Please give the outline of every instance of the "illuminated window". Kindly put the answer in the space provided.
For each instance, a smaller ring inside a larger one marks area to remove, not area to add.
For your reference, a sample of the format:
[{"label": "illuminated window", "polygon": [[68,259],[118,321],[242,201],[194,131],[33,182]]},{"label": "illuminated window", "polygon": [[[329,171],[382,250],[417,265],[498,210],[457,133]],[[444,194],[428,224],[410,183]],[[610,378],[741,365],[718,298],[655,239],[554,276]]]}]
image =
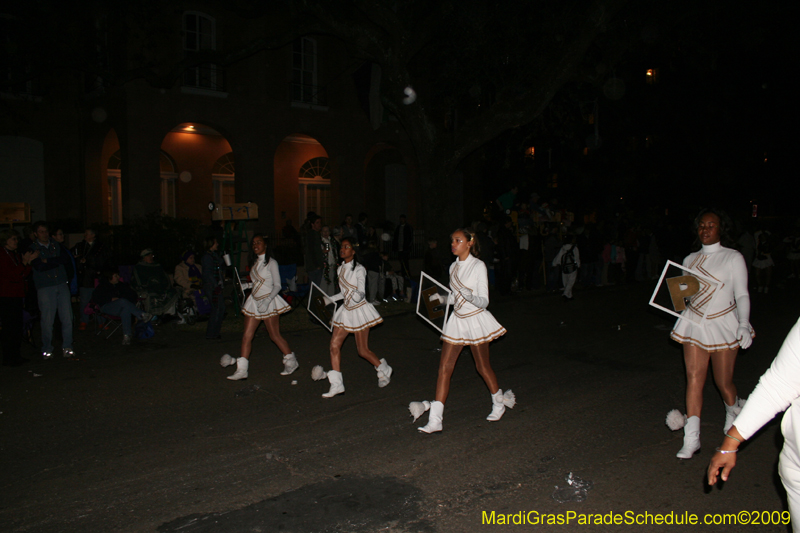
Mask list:
[{"label": "illuminated window", "polygon": [[656,84],[658,80],[658,69],[647,69],[646,72],[646,83],[649,84]]},{"label": "illuminated window", "polygon": [[176,181],[178,176],[176,172],[176,167],[172,158],[165,152],[161,150],[160,155],[161,198],[161,209],[162,215],[176,217]]},{"label": "illuminated window", "polygon": [[525,155],[526,159],[530,159],[533,160],[535,155],[535,148],[532,146],[525,150]]},{"label": "illuminated window", "polygon": [[121,154],[118,149],[115,153],[110,156],[107,167],[108,191],[107,197],[108,215],[107,222],[111,225],[122,225],[121,178]]},{"label": "illuminated window", "polygon": [[214,200],[217,205],[227,205],[235,203],[235,161],[233,152],[229,152],[218,159],[215,163],[212,170],[212,178],[214,189]]},{"label": "illuminated window", "polygon": [[299,203],[299,218],[304,218],[310,210],[323,217],[324,223],[330,223],[332,211],[331,206],[332,205],[330,183],[331,172],[329,166],[329,159],[325,157],[318,157],[310,160],[301,166],[299,173],[299,189],[298,193]]}]

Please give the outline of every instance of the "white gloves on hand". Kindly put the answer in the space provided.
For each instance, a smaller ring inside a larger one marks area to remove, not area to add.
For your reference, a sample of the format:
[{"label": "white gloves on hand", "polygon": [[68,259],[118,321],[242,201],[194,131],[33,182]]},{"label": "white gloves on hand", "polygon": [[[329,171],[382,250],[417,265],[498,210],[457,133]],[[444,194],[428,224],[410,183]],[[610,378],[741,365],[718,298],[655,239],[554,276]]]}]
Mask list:
[{"label": "white gloves on hand", "polygon": [[466,288],[460,288],[459,291],[460,295],[468,302],[472,302],[473,298],[473,293],[470,289]]},{"label": "white gloves on hand", "polygon": [[263,299],[259,300],[256,301],[257,307],[259,313],[266,313],[269,307],[269,305],[272,300],[273,299],[268,297]]},{"label": "white gloves on hand", "polygon": [[253,283],[251,282],[242,282],[241,284],[242,290],[252,289]]},{"label": "white gloves on hand", "polygon": [[742,349],[747,349],[752,343],[752,339],[750,329],[746,326],[740,325],[737,331],[737,337],[739,344]]}]

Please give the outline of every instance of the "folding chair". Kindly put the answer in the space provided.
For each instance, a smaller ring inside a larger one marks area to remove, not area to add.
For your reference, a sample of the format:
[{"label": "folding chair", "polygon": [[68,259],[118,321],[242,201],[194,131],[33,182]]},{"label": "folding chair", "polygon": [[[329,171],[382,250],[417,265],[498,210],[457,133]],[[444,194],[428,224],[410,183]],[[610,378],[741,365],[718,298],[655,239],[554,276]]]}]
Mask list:
[{"label": "folding chair", "polygon": [[[297,264],[290,264],[286,265],[279,265],[279,272],[281,279],[282,290],[280,295],[294,308],[299,306],[310,291],[310,284],[301,284],[296,282],[297,268]],[[291,287],[289,280],[293,280],[294,288]]]},{"label": "folding chair", "polygon": [[[105,337],[108,339],[122,326],[122,321],[121,317],[101,312],[98,306],[90,302],[84,310],[85,314],[94,319],[96,335],[99,335],[105,331],[111,330],[109,334]],[[99,318],[103,318],[103,323],[100,322]]]}]

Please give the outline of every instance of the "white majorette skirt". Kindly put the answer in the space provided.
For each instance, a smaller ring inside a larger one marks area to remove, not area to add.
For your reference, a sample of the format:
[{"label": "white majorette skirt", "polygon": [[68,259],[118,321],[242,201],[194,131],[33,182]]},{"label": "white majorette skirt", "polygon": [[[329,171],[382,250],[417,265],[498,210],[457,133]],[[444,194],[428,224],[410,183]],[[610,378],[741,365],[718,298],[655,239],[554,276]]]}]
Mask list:
[{"label": "white majorette skirt", "polygon": [[753,259],[752,266],[759,269],[766,268],[770,267],[775,265],[771,255],[766,257],[766,259]]},{"label": "white majorette skirt", "polygon": [[452,313],[445,325],[442,340],[454,345],[476,345],[485,343],[497,339],[508,331],[501,325],[497,321],[489,311],[482,310],[467,317],[458,317],[455,312]]},{"label": "white majorette skirt", "polygon": [[[672,339],[682,344],[691,344],[709,352],[723,351],[740,347],[737,337],[739,324],[737,314],[733,311],[735,307],[723,315],[707,319],[700,324],[693,323],[689,320],[678,319],[670,335]],[[750,327],[751,338],[756,337],[752,327]]]},{"label": "white majorette skirt", "polygon": [[334,314],[332,322],[332,327],[338,327],[349,332],[355,332],[367,329],[383,322],[382,318],[373,305],[365,300],[363,300],[349,309],[345,305],[341,305]]},{"label": "white majorette skirt", "polygon": [[278,295],[275,296],[268,306],[267,311],[263,314],[258,311],[257,303],[250,294],[247,298],[241,312],[247,316],[262,320],[274,316],[285,313],[291,310],[290,305]]}]

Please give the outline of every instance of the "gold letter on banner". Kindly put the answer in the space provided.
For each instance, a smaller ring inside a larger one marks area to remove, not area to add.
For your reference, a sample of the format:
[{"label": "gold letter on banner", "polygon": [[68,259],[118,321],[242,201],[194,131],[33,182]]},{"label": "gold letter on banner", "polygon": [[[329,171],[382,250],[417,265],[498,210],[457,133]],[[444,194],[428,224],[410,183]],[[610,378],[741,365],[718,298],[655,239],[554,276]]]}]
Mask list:
[{"label": "gold letter on banner", "polygon": [[690,275],[686,275],[666,279],[668,288],[675,311],[683,311],[685,308],[685,299],[695,295],[700,289],[700,283],[696,277]]}]

